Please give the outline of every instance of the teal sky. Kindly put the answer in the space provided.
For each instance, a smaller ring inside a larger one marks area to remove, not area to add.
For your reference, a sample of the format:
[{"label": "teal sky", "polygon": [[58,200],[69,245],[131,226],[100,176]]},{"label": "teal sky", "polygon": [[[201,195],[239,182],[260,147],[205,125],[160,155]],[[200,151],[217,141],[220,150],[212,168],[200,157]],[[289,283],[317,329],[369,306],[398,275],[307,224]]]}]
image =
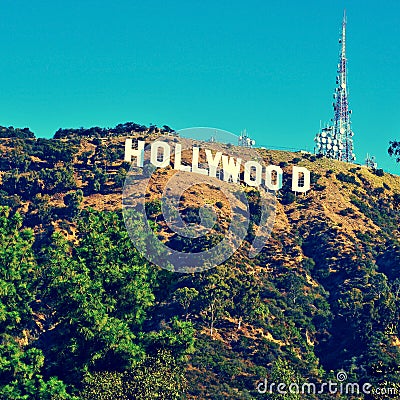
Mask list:
[{"label": "teal sky", "polygon": [[350,100],[357,161],[363,163],[367,152],[376,155],[379,166],[397,174],[400,168],[387,155],[388,141],[400,137],[400,27],[400,2],[396,0],[375,1],[369,0],[240,1],[154,0],[149,2],[130,0],[101,1],[85,0],[54,1],[0,0],[1,69],[0,125],[31,128],[38,136],[50,137],[59,127],[113,126],[121,122],[131,121],[144,124],[168,125],[175,129],[197,126],[211,126],[237,133],[246,128],[258,145],[310,149],[321,121],[329,122],[333,115],[332,105],[339,48],[338,39],[344,6],[348,16],[348,47]]}]

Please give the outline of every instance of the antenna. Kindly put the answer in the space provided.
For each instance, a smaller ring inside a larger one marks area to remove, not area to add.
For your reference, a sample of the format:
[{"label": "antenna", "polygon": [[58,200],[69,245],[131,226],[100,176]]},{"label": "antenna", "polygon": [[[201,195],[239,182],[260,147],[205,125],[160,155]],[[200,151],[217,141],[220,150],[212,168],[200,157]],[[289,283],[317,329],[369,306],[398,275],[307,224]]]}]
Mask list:
[{"label": "antenna", "polygon": [[241,133],[238,139],[238,146],[245,147],[252,147],[254,146],[256,142],[248,136],[246,129],[244,129]]},{"label": "antenna", "polygon": [[339,40],[340,47],[339,60],[337,68],[336,85],[335,91],[333,96],[334,100],[333,104],[334,112],[333,125],[320,130],[316,136],[315,141],[321,145],[317,149],[317,153],[336,159],[347,162],[353,162],[356,158],[353,149],[353,139],[354,133],[352,130],[350,116],[352,112],[349,108],[348,99],[347,70],[346,43],[346,33],[347,21],[346,10],[344,10],[341,33]]},{"label": "antenna", "polygon": [[370,156],[368,152],[365,161],[365,165],[370,168],[375,169],[377,169],[377,165],[378,166],[376,161],[375,156]]}]

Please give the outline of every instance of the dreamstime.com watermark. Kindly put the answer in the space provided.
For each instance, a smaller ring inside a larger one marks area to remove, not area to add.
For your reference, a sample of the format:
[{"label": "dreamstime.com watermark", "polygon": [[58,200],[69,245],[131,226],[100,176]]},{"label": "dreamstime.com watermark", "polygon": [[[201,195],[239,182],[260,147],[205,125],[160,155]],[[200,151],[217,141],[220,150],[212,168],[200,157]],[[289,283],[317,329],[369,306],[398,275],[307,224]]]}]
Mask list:
[{"label": "dreamstime.com watermark", "polygon": [[[283,174],[282,167],[275,165],[266,165],[259,152],[249,146],[238,146],[238,137],[232,133],[212,128],[187,128],[174,135],[161,136],[149,144],[144,141],[127,138],[125,144],[125,161],[132,163],[125,181],[122,199],[122,207],[125,224],[133,244],[142,255],[153,263],[165,269],[176,272],[189,273],[207,270],[223,263],[236,252],[247,237],[249,243],[248,254],[252,259],[262,250],[270,236],[275,221],[276,205],[276,193],[282,188]],[[175,242],[185,243],[185,251],[180,247],[171,247],[160,236],[155,227],[148,218],[149,187],[154,184],[160,188],[164,186],[159,203],[161,214],[160,218],[167,226],[168,231],[173,233]],[[200,199],[196,199],[200,223],[188,223],[181,215],[183,198],[197,187],[204,187],[204,184],[210,188],[206,204],[201,204]],[[299,193],[308,191],[310,187],[310,171],[303,167],[293,165],[290,178],[292,191]],[[214,233],[213,228],[217,226],[219,211],[216,206],[224,197],[224,207],[230,207],[229,220],[229,228],[214,242],[209,240]],[[257,227],[254,228],[246,188],[255,188],[259,194]],[[189,243],[203,237],[203,245],[197,247]],[[248,234],[250,229],[252,239]]]},{"label": "dreamstime.com watermark", "polygon": [[303,382],[304,383],[293,382],[289,384],[281,382],[268,382],[267,378],[257,384],[256,388],[258,393],[263,394],[300,394],[304,395],[315,394],[332,394],[349,395],[372,394],[390,396],[399,394],[399,390],[394,387],[375,387],[371,384],[367,382],[362,384],[355,382],[347,382],[348,376],[346,372],[342,370],[336,374],[336,381],[329,380],[326,382],[317,383]]},{"label": "dreamstime.com watermark", "polygon": [[[217,130],[213,128],[188,128],[176,135],[159,137],[150,143],[141,140],[127,139],[125,143],[125,161],[132,163],[125,181],[122,199],[122,207],[125,224],[133,244],[142,255],[154,264],[171,271],[187,273],[204,271],[223,263],[236,252],[248,235],[252,217],[246,190],[252,187],[259,192],[259,220],[248,249],[250,259],[254,257],[262,250],[270,236],[275,221],[276,201],[276,193],[282,186],[282,169],[278,166],[265,164],[263,159],[256,150],[248,146],[243,147],[237,146],[238,137],[226,131]],[[187,246],[184,252],[182,248],[170,246],[162,239],[148,217],[148,205],[150,200],[149,188],[153,184],[163,191],[159,203],[160,220],[167,225],[167,230]],[[198,209],[200,223],[189,223],[182,216],[182,201],[188,193],[205,186],[210,188],[206,205],[201,203],[199,198],[194,204]],[[218,221],[217,200],[224,198],[224,210],[229,207],[229,226],[220,237],[220,241],[211,242],[207,241]],[[293,166],[293,190],[300,192],[309,189],[309,171],[302,167]],[[207,245],[200,246],[201,252],[189,243],[204,237]],[[214,137],[222,132],[224,136],[223,140]]]}]

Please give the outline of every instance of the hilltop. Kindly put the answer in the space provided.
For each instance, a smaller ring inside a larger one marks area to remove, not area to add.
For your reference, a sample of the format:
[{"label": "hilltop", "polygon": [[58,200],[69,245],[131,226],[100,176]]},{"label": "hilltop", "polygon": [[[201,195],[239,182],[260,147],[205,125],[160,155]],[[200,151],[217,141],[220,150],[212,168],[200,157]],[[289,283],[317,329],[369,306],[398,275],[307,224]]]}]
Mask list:
[{"label": "hilltop", "polygon": [[[321,382],[334,377],[339,370],[345,370],[352,382],[369,382],[374,385],[399,384],[400,342],[400,235],[400,177],[362,166],[332,160],[306,153],[256,149],[266,164],[280,165],[287,178],[277,196],[276,219],[271,236],[262,252],[254,259],[248,258],[248,243],[259,222],[259,201],[255,190],[247,190],[253,221],[246,240],[235,255],[218,267],[198,274],[175,274],[150,266],[129,248],[130,262],[115,250],[121,243],[130,248],[121,218],[122,189],[129,165],[123,161],[125,136],[150,142],[162,133],[174,134],[168,126],[162,131],[137,125],[122,125],[113,132],[95,128],[87,131],[59,130],[54,139],[36,139],[28,130],[24,136],[12,134],[0,139],[0,205],[8,208],[3,210],[3,232],[10,215],[19,214],[24,218],[14,233],[26,227],[32,232],[30,261],[46,272],[30,290],[28,306],[20,323],[8,322],[2,337],[18,338],[22,354],[38,347],[45,357],[40,372],[45,380],[55,376],[66,384],[66,394],[82,388],[83,366],[97,376],[97,381],[86,381],[87,387],[104,392],[108,382],[102,373],[122,373],[133,365],[128,360],[151,360],[160,349],[169,349],[174,367],[164,371],[164,376],[188,382],[183,389],[188,399],[265,399],[254,388],[267,376],[269,381]],[[220,240],[229,225],[230,211],[226,199],[212,187],[203,185],[185,193],[180,211],[187,222],[197,222],[200,205],[211,204],[217,210],[218,222],[205,240],[196,243],[202,249]],[[161,215],[159,201],[164,184],[174,171],[168,169],[157,173],[146,198],[148,214],[160,239],[183,249],[191,244],[172,235]],[[311,191],[295,195],[289,188],[292,165],[306,166],[311,172]],[[98,309],[104,303],[104,321],[125,321],[123,337],[108,339],[107,323],[98,323],[98,317],[82,316],[88,308]],[[3,305],[9,314],[19,301],[12,299]],[[63,259],[83,263],[74,270]],[[128,317],[115,308],[114,302],[124,306]],[[69,335],[76,338],[63,347],[63,338]],[[74,376],[62,371],[62,362],[68,365]],[[11,282],[6,271],[2,271],[1,282]],[[9,375],[0,373],[0,384],[4,386]],[[102,293],[99,303],[91,303],[97,292]],[[53,259],[57,259],[65,270],[56,269]],[[25,387],[27,378],[20,378],[17,386]],[[166,391],[163,398],[179,398]],[[130,286],[124,286],[126,277],[133,280]],[[103,342],[114,342],[104,351]],[[80,273],[85,275],[84,284],[79,283]],[[83,294],[74,291],[79,285]],[[320,395],[309,398],[332,398]],[[21,357],[29,364],[28,356]]]}]

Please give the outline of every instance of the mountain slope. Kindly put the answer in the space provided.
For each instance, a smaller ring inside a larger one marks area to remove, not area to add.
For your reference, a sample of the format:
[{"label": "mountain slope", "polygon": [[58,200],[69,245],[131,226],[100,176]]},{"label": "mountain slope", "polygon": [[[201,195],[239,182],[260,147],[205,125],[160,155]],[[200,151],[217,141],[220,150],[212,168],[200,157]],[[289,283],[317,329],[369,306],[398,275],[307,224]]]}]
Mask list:
[{"label": "mountain slope", "polygon": [[[223,264],[211,270],[196,274],[175,274],[163,271],[154,278],[142,278],[154,282],[154,301],[150,301],[140,329],[149,337],[171,324],[175,316],[194,327],[194,347],[189,351],[185,366],[188,383],[185,397],[195,399],[252,399],[265,398],[255,387],[265,378],[304,382],[322,382],[335,377],[337,371],[344,369],[350,382],[369,382],[374,385],[399,384],[400,342],[399,320],[400,312],[400,276],[399,209],[400,177],[371,170],[365,167],[317,157],[313,155],[258,149],[266,164],[280,165],[284,171],[284,184],[278,195],[276,220],[270,237],[261,253],[254,260],[248,257],[249,244],[246,240],[237,252]],[[0,140],[2,154],[0,195],[1,204],[21,213],[24,218],[24,226],[33,228],[35,236],[34,248],[38,256],[49,242],[52,232],[61,232],[71,244],[83,244],[78,222],[81,211],[90,207],[105,213],[121,211],[123,182],[129,165],[122,162],[125,135],[101,138],[88,136],[80,137],[75,134],[60,139],[6,138]],[[186,193],[181,211],[186,220],[194,222],[201,204],[218,203],[218,223],[208,239],[198,245],[211,246],[230,224],[227,199],[205,184]],[[172,235],[160,213],[157,202],[161,195],[164,184],[174,171],[159,171],[148,193],[147,201],[148,211],[160,238],[183,248],[189,244]],[[295,196],[290,189],[292,165],[306,166],[311,172],[312,186],[308,193]],[[141,132],[130,132],[129,136],[151,142],[159,133],[146,131],[140,126]],[[252,210],[258,210],[257,196],[249,189],[249,199]],[[43,333],[39,330],[28,339],[28,347],[39,341]],[[54,363],[51,352],[46,354],[47,362]],[[326,394],[309,398],[332,398]],[[123,293],[116,292],[118,300]]]}]

